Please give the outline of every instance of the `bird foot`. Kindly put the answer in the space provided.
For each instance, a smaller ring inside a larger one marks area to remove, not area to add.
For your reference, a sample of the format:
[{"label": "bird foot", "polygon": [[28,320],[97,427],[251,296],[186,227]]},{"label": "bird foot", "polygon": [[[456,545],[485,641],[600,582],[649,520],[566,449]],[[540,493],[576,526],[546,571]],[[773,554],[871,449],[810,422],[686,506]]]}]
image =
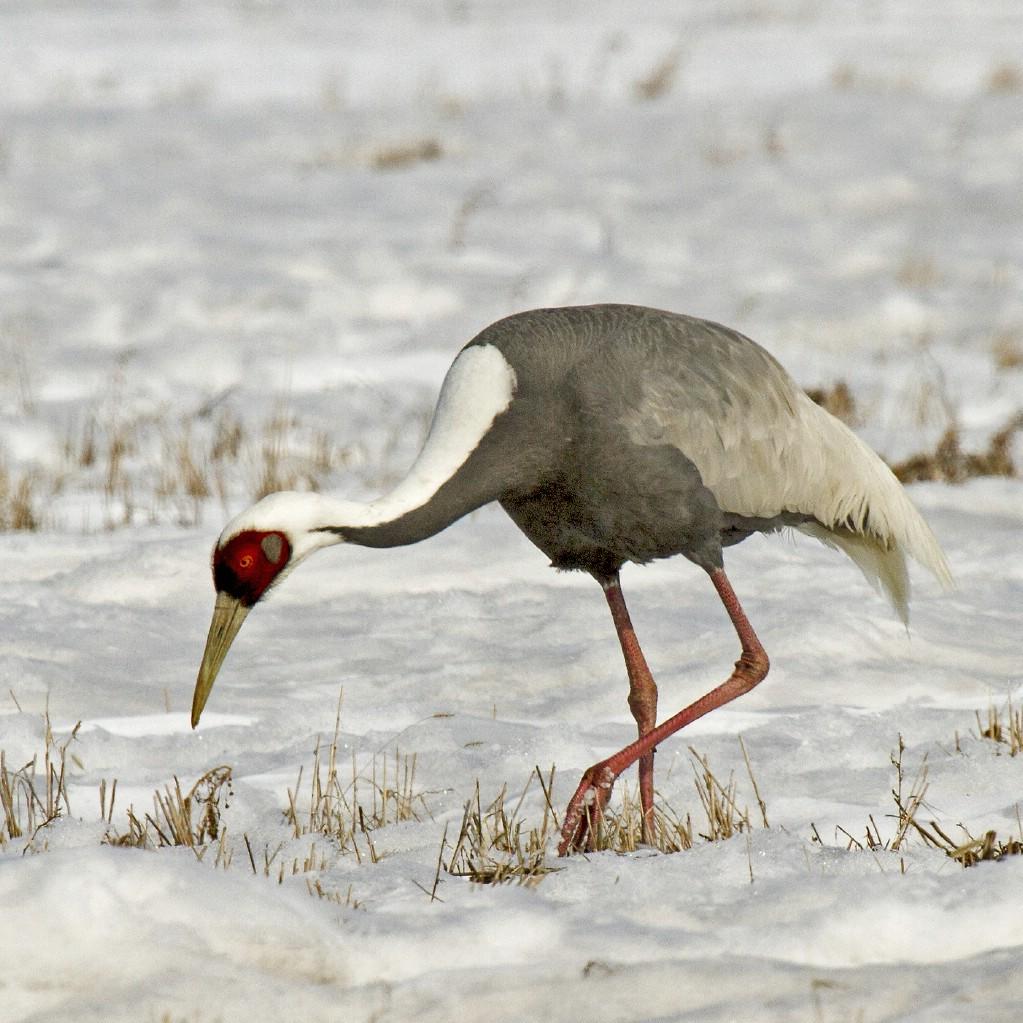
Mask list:
[{"label": "bird foot", "polygon": [[560,857],[574,851],[592,851],[594,834],[603,816],[604,809],[610,797],[617,775],[606,761],[590,767],[583,775],[582,779],[565,812],[558,851]]}]

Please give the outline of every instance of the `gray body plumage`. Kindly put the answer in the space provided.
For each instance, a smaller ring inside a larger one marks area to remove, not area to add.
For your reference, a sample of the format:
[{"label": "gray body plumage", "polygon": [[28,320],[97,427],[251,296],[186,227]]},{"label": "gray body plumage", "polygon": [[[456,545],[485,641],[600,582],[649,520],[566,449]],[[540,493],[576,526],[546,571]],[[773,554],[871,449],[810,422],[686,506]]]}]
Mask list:
[{"label": "gray body plumage", "polygon": [[514,396],[465,461],[425,504],[388,523],[342,530],[347,540],[371,546],[390,546],[423,540],[480,505],[496,500],[556,568],[584,570],[605,580],[626,562],[641,563],[679,553],[709,571],[722,566],[722,548],[758,533],[792,526],[848,553],[871,581],[885,589],[904,619],[908,600],[907,552],[947,583],[949,573],[934,537],[882,460],[842,424],[810,401],[773,357],[749,338],[719,324],[680,314],[629,305],[598,305],[534,310],[507,317],[486,328],[466,345],[497,348],[515,374]]},{"label": "gray body plumage", "polygon": [[675,436],[649,400],[657,385],[669,378],[686,405],[672,411],[712,421],[725,406],[744,410],[746,415],[788,413],[794,387],[784,371],[763,349],[735,332],[696,318],[637,307],[608,305],[533,311],[499,321],[470,343],[495,345],[515,369],[518,381],[514,407],[505,414],[542,427],[533,432],[530,472],[537,478],[523,486],[514,485],[499,498],[504,509],[557,568],[582,569],[606,578],[627,561],[642,563],[680,553],[708,570],[722,565],[721,548],[751,534],[804,520],[807,516],[785,512],[763,518],[752,518],[723,509],[705,484],[686,444]]}]

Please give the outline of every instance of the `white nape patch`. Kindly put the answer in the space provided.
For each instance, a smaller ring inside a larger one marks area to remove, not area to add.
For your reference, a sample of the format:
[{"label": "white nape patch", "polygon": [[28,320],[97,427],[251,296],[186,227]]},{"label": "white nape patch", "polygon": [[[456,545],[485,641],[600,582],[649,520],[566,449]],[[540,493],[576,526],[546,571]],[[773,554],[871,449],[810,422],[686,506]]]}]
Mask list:
[{"label": "white nape patch", "polygon": [[476,449],[498,415],[510,406],[517,383],[514,369],[495,346],[483,344],[466,348],[455,358],[443,382],[428,436],[420,453],[404,480],[391,492],[367,504],[334,499],[315,493],[280,492],[269,495],[231,520],[220,535],[220,546],[243,530],[269,531],[280,530],[287,535],[292,547],[292,559],[280,578],[303,558],[316,549],[344,541],[337,533],[317,531],[327,527],[364,527],[389,522],[427,503],[445,482],[452,477]]},{"label": "white nape patch", "polygon": [[492,345],[475,345],[462,351],[453,362],[444,380],[424,447],[404,480],[391,493],[366,505],[367,519],[348,525],[371,525],[389,521],[425,504],[437,491],[463,465],[485,436],[497,416],[509,407],[517,384],[515,372],[499,350]]}]

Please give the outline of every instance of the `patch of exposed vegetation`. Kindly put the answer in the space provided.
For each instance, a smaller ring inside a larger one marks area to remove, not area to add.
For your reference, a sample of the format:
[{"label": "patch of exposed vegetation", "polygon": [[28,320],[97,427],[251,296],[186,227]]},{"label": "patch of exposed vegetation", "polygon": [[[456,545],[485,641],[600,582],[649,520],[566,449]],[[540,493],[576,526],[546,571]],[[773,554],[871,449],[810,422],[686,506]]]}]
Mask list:
[{"label": "patch of exposed vegetation", "polygon": [[987,83],[988,92],[995,94],[1012,94],[1023,91],[1023,67],[1015,63],[1006,62],[995,66],[990,72]]},{"label": "patch of exposed vegetation", "polygon": [[[485,884],[499,883],[536,884],[546,875],[559,869],[549,859],[550,840],[559,838],[561,826],[552,803],[554,768],[545,778],[537,767],[510,811],[506,785],[488,805],[483,802],[477,781],[473,798],[466,803],[459,832],[446,860],[447,832],[443,838],[431,898],[435,898],[442,868],[450,875]],[[671,854],[691,849],[697,841],[718,842],[752,830],[749,808],[739,804],[734,773],[723,784],[711,769],[708,759],[689,747],[694,783],[703,813],[703,823],[694,824],[691,814],[676,811],[657,793],[653,844],[643,842],[643,816],[637,790],[622,784],[617,803],[608,807],[589,827],[591,852],[632,853],[644,848]],[[521,816],[524,801],[533,781],[538,779],[544,803],[540,824],[530,827]],[[769,827],[765,803],[760,794],[745,747],[740,738],[740,745],[757,802],[762,827]]]},{"label": "patch of exposed vegetation", "polygon": [[443,147],[436,138],[425,138],[404,143],[382,146],[374,150],[370,156],[370,165],[377,170],[393,170],[403,168],[417,163],[435,161],[443,157]]},{"label": "patch of exposed vegetation", "polygon": [[[1015,708],[1011,696],[1001,708],[989,703],[986,716],[986,721],[982,721],[980,711],[976,712],[976,722],[979,737],[997,744],[997,748],[1005,747],[1011,756],[1015,756],[1023,752],[1023,708]],[[959,748],[957,735],[957,749]]]},{"label": "patch of exposed vegetation", "polygon": [[68,751],[76,740],[81,724],[77,723],[62,744],[56,741],[47,712],[44,716],[44,746],[41,765],[37,755],[21,767],[13,770],[9,769],[5,751],[0,750],[0,808],[3,814],[3,825],[0,829],[0,848],[12,840],[24,838],[22,852],[37,852],[46,849],[44,829],[62,817],[70,815],[71,809],[67,786],[69,774],[69,758],[73,764],[77,759]]},{"label": "patch of exposed vegetation", "polygon": [[1002,371],[1014,370],[1023,367],[1023,342],[1019,329],[1004,329],[994,336],[991,349],[996,367]]},{"label": "patch of exposed vegetation", "polygon": [[[339,700],[332,739],[325,748],[318,740],[315,748],[307,786],[308,800],[303,806],[301,797],[304,768],[300,768],[294,790],[288,789],[288,805],[283,814],[295,838],[318,833],[330,839],[341,852],[352,852],[361,863],[363,856],[376,863],[381,857],[374,844],[372,832],[388,824],[421,819],[420,814],[430,816],[423,793],[415,789],[416,754],[406,755],[395,749],[392,756],[383,753],[374,754],[368,768],[358,769],[353,750],[348,780],[342,780],[338,762],[341,705]],[[365,846],[365,852],[360,847],[360,839]]]},{"label": "patch of exposed vegetation", "polygon": [[[298,810],[299,796],[289,790],[284,816],[291,832],[272,848],[267,843],[259,853],[246,833],[232,843],[224,816],[232,796],[232,770],[227,764],[212,768],[188,788],[175,777],[171,783],[153,792],[152,810],[138,812],[133,804],[126,809],[122,824],[116,823],[117,781],[101,780],[98,787],[102,844],[155,851],[187,847],[197,859],[225,869],[235,865],[235,853],[242,848],[241,862],[247,862],[253,873],[281,883],[301,874],[310,895],[354,910],[362,906],[349,885],[345,891],[326,885],[322,877],[340,854],[353,854],[360,861],[377,862],[380,858],[369,832],[403,820],[420,819],[419,812],[428,813],[423,796],[415,790],[415,755],[374,756],[370,765],[359,772],[353,760],[351,780],[343,784],[337,771],[338,727],[327,748],[317,743],[313,761],[309,810]],[[48,829],[59,819],[71,817],[68,783],[71,766],[84,767],[71,749],[79,734],[80,722],[61,742],[56,739],[46,715],[43,752],[19,768],[10,768],[6,751],[0,752],[0,851],[17,841],[16,852],[44,852],[48,847]],[[295,856],[293,840],[319,834],[328,841],[312,841]],[[369,854],[359,848],[357,837],[364,842]]]},{"label": "patch of exposed vegetation", "polygon": [[[927,760],[925,754],[912,781],[908,786],[903,761],[906,746],[900,734],[897,751],[889,756],[895,771],[895,783],[890,793],[897,812],[892,816],[896,823],[895,834],[885,839],[873,815],[869,815],[861,840],[841,826],[835,829],[847,838],[847,848],[875,852],[899,852],[904,850],[910,838],[917,837],[929,848],[939,850],[966,869],[980,862],[999,860],[1012,855],[1023,855],[1023,827],[1018,804],[1016,808],[1018,835],[1000,838],[996,831],[988,829],[978,838],[962,823],[955,825],[963,837],[957,841],[934,819],[924,821],[920,819],[927,806],[925,798],[929,786]],[[824,845],[815,826],[811,825],[812,840]],[[906,873],[905,859],[900,857],[901,872]]]},{"label": "patch of exposed vegetation", "polygon": [[[141,848],[188,847],[201,861],[212,843],[216,843],[218,864],[228,865],[230,860],[226,842],[227,829],[221,822],[222,811],[227,808],[231,793],[232,768],[222,765],[206,771],[185,794],[177,777],[162,791],[153,792],[153,812],[147,812],[140,818],[131,806],[127,812],[128,829],[120,834],[109,827],[104,840],[112,845]],[[107,800],[105,787],[101,787],[101,812],[109,825],[117,789],[115,783]]]},{"label": "patch of exposed vegetation", "polygon": [[[1012,449],[1016,434],[1023,429],[1023,410],[1010,418],[1006,424],[991,436],[985,449],[977,452],[964,451],[959,428],[954,422],[948,426],[932,450],[919,452],[890,465],[900,482],[938,481],[952,483],[961,483],[972,478],[988,476],[1016,477],[1020,472],[1013,458]],[[845,381],[839,381],[829,387],[808,388],[805,393],[817,404],[848,425],[855,427],[862,424],[854,396]],[[1017,349],[1006,349],[1008,359]]]},{"label": "patch of exposed vegetation", "polygon": [[15,474],[0,457],[0,531],[34,530],[53,525],[41,510],[71,486],[100,493],[103,501],[104,528],[170,519],[181,525],[197,525],[210,500],[225,506],[231,494],[241,491],[251,501],[278,490],[319,490],[331,473],[352,463],[356,451],[335,445],[325,431],[312,430],[284,408],[278,410],[256,427],[247,427],[229,411],[208,418],[148,416],[103,417],[93,414],[67,431],[53,468],[32,467]]},{"label": "patch of exposed vegetation", "polygon": [[1016,433],[1023,428],[1023,411],[1015,415],[1003,428],[992,435],[985,450],[978,452],[967,452],[962,449],[959,430],[955,424],[948,427],[932,451],[918,453],[893,465],[892,470],[902,483],[922,481],[938,481],[952,483],[961,483],[972,478],[986,476],[1016,477],[1019,473],[1012,456],[1012,444]]},{"label": "patch of exposed vegetation", "polygon": [[633,90],[637,99],[648,101],[658,99],[670,93],[677,80],[678,75],[681,68],[683,52],[681,46],[675,46],[666,53],[651,69],[646,75],[634,82]]},{"label": "patch of exposed vegetation", "polygon": [[851,426],[858,425],[859,421],[855,400],[849,387],[844,381],[838,381],[830,387],[809,388],[805,391],[808,397],[832,415]]},{"label": "patch of exposed vegetation", "polygon": [[[727,782],[722,783],[711,768],[708,758],[689,746],[690,762],[695,790],[703,812],[702,824],[694,825],[691,815],[678,813],[659,795],[655,802],[654,839],[652,848],[664,853],[681,852],[692,848],[697,839],[707,842],[723,841],[752,830],[749,807],[739,803],[734,772],[730,772]],[[609,807],[601,818],[593,823],[591,840],[594,851],[633,852],[645,846],[642,836],[642,812],[637,793],[624,788],[619,808]],[[739,738],[750,781],[758,803],[762,827],[769,827],[766,810],[743,741]]]},{"label": "patch of exposed vegetation", "polygon": [[14,476],[2,461],[0,462],[0,531],[35,531],[42,527],[43,517],[40,506],[42,500],[40,496],[40,474],[32,470]]},{"label": "patch of exposed vegetation", "polygon": [[[554,772],[553,767],[546,779],[536,767],[511,811],[507,805],[507,786],[502,787],[496,798],[484,807],[477,780],[473,798],[466,803],[458,834],[444,868],[448,874],[484,884],[514,883],[532,885],[557,868],[548,863],[547,855],[549,840],[557,834],[559,827],[551,801]],[[544,798],[544,809],[540,825],[528,828],[520,816],[521,808],[534,779],[538,779]],[[446,831],[438,861],[438,872],[443,860],[446,842]],[[436,898],[437,878],[430,896]]]}]

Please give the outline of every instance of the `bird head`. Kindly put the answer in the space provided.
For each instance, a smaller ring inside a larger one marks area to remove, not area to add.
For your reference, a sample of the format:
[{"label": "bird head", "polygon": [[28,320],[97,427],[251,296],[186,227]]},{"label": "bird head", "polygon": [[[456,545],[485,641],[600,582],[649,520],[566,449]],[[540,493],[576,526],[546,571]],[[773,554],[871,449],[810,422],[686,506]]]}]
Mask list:
[{"label": "bird head", "polygon": [[192,728],[196,726],[230,646],[251,609],[302,560],[316,549],[342,541],[338,534],[318,528],[323,515],[323,502],[319,495],[281,492],[269,495],[228,523],[214,547],[212,555],[212,572],[216,598],[207,640],[194,691],[191,715]]},{"label": "bird head", "polygon": [[216,599],[206,644],[195,687],[191,715],[191,725],[195,728],[228,650],[250,610],[285,573],[293,561],[293,543],[283,530],[243,529],[229,534],[226,529],[212,552],[212,570]]}]

